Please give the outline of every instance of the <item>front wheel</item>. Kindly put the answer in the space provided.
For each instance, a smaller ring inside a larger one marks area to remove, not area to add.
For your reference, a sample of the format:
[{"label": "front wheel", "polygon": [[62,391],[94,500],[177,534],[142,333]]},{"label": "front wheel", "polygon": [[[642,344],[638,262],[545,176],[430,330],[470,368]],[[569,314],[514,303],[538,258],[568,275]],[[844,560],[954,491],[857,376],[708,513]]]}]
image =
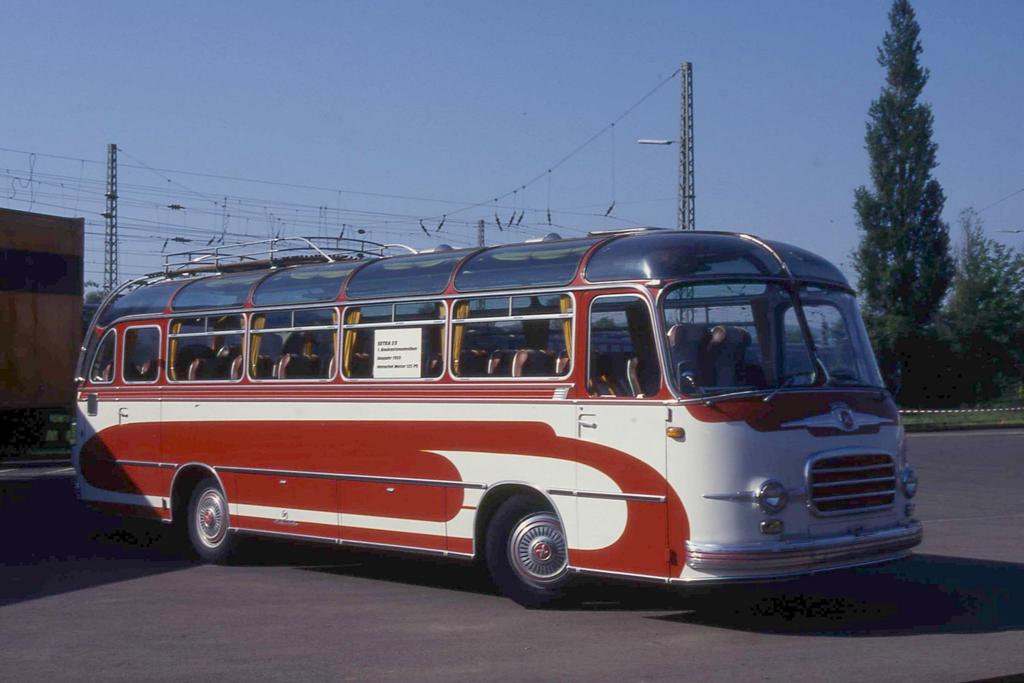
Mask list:
[{"label": "front wheel", "polygon": [[504,595],[527,607],[539,607],[550,603],[559,598],[568,579],[567,544],[562,526],[553,512],[539,508],[536,501],[526,496],[514,496],[502,504],[489,525],[486,543],[486,559],[490,573],[498,587]]},{"label": "front wheel", "polygon": [[192,547],[200,558],[207,562],[222,563],[226,562],[233,548],[233,537],[229,532],[230,522],[226,498],[217,483],[210,478],[201,482],[194,490],[190,500],[188,514],[188,532]]}]

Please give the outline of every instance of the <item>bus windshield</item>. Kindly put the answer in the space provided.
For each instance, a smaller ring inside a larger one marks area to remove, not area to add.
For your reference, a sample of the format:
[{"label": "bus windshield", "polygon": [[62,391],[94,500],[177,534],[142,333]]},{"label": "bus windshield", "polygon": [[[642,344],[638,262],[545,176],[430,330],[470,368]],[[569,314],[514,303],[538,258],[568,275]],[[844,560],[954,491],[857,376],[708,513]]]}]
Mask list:
[{"label": "bus windshield", "polygon": [[[671,364],[670,377],[682,394],[706,396],[814,385],[817,381],[814,362],[798,318],[790,292],[778,282],[737,282],[677,285],[666,294],[662,306]],[[881,380],[853,297],[843,291],[807,286],[801,288],[801,299],[814,347],[827,372],[830,386],[856,386],[881,387]]]}]

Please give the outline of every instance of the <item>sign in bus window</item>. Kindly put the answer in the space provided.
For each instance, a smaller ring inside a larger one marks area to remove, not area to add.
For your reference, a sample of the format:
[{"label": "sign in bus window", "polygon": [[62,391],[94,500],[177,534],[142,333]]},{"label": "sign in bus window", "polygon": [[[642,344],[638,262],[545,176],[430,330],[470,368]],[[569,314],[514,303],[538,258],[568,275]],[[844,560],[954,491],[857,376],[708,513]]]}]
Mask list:
[{"label": "sign in bus window", "polygon": [[384,328],[373,330],[373,377],[391,379],[421,377],[422,332],[421,328]]},{"label": "sign in bus window", "polygon": [[443,372],[443,345],[445,306],[441,301],[391,304],[378,304],[347,308],[344,316],[342,367],[344,378],[351,379],[430,379],[440,377]]}]

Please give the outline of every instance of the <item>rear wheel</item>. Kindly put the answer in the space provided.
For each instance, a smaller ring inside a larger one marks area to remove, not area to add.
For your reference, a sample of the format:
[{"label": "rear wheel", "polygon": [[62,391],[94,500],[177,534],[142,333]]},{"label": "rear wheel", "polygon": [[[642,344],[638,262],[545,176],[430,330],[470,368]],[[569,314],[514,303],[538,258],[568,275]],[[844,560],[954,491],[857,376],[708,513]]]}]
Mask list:
[{"label": "rear wheel", "polygon": [[539,607],[550,603],[559,598],[568,579],[567,545],[561,523],[552,511],[540,508],[534,499],[522,495],[512,497],[500,506],[487,529],[486,557],[489,570],[495,582],[503,594],[528,607]]},{"label": "rear wheel", "polygon": [[229,532],[230,522],[226,497],[216,482],[211,479],[205,479],[199,483],[193,491],[188,508],[188,532],[192,547],[201,559],[208,562],[222,563],[227,561],[233,547],[233,537]]}]

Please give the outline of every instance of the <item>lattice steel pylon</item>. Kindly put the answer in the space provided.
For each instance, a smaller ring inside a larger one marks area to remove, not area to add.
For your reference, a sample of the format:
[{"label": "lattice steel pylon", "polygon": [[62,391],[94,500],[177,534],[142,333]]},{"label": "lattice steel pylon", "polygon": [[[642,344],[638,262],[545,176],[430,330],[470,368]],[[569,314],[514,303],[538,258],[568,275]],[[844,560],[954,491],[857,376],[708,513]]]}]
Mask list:
[{"label": "lattice steel pylon", "polygon": [[106,212],[102,215],[106,218],[104,263],[104,280],[103,285],[104,291],[111,291],[117,286],[119,278],[118,269],[117,205],[117,144],[108,144],[107,184],[106,197]]},{"label": "lattice steel pylon", "polygon": [[693,112],[692,62],[681,63],[680,71],[681,91],[680,114],[678,218],[678,229],[683,230],[695,230],[694,153]]}]

